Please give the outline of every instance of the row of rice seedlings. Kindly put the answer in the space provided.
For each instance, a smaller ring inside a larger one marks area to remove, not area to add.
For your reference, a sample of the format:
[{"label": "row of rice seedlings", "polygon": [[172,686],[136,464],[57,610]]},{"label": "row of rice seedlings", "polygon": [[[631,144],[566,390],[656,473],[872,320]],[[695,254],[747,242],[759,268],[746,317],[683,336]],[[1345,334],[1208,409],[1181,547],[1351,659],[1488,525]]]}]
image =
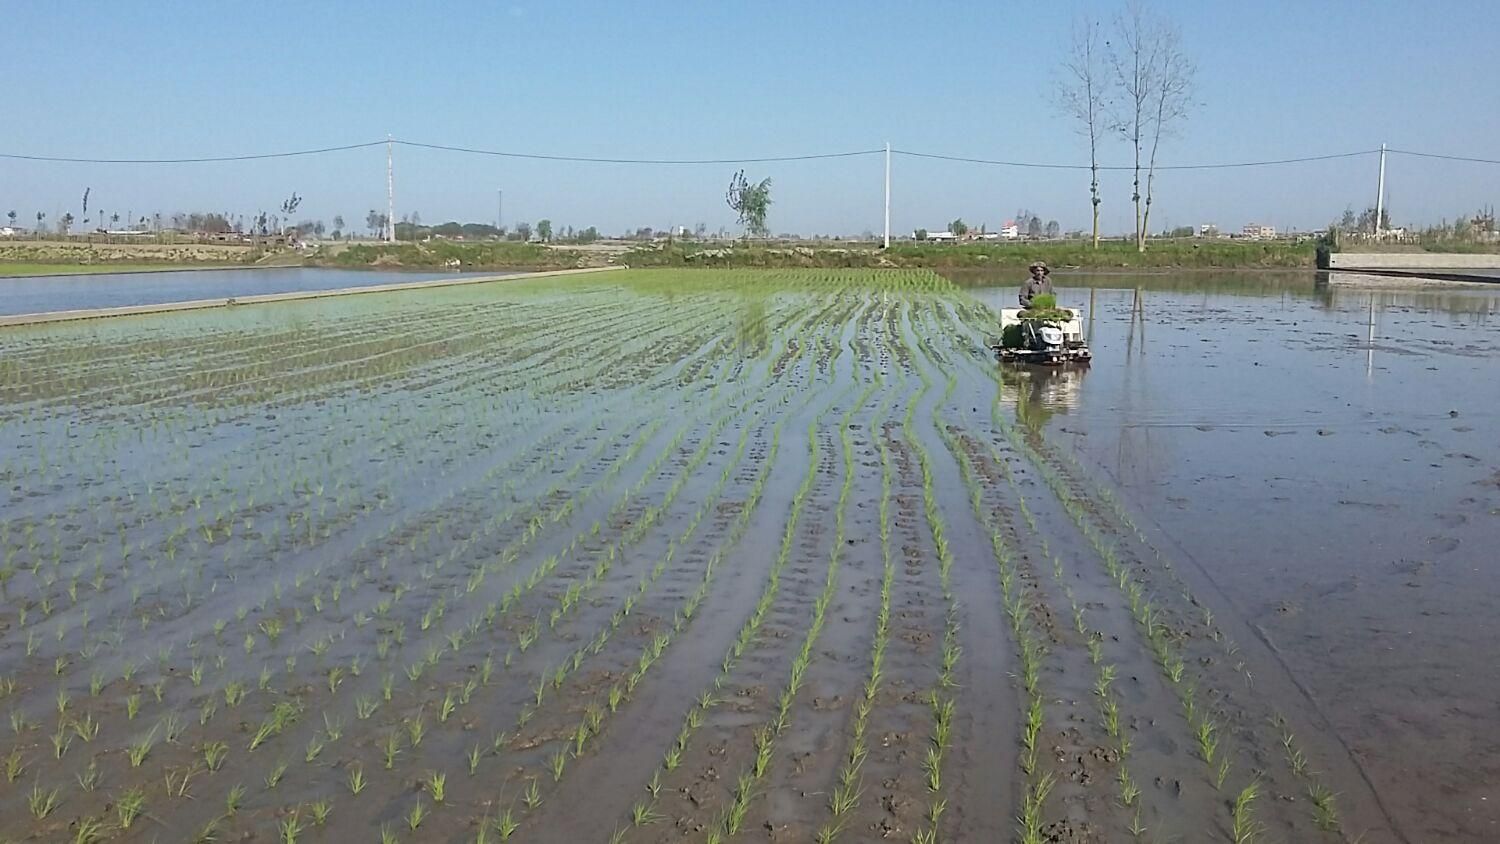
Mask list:
[{"label": "row of rice seedlings", "polygon": [[[702,443],[679,473],[660,505],[653,505],[620,537],[601,550],[589,577],[597,581],[623,549],[646,535],[684,487],[686,480],[706,457],[714,437],[733,416],[723,415],[716,420],[709,433],[700,438]],[[669,559],[659,562],[641,582],[636,593],[626,598],[626,605],[609,626],[578,649],[553,671],[543,671],[543,680],[550,679],[553,688],[560,687],[566,676],[580,668],[588,655],[600,652],[609,635],[629,613],[632,606],[662,572]],[[623,513],[626,505],[656,476],[667,457],[676,451],[681,439],[680,435],[650,466],[639,481],[617,502],[608,519]],[[507,612],[518,599],[556,565],[554,561],[551,567],[535,570],[523,588],[513,588],[501,603],[500,613]],[[561,595],[560,605],[577,606],[583,595],[583,585],[576,581]],[[539,616],[532,626],[522,631],[519,646],[523,653],[541,632]],[[539,681],[536,705],[523,711],[520,717],[523,725],[541,704],[547,684]],[[561,608],[554,608],[549,621],[549,629],[556,626],[562,615]],[[695,529],[706,505],[701,506],[691,528]],[[748,426],[742,437],[742,443],[747,440],[751,430]],[[451,641],[455,653],[463,640]],[[574,545],[570,544],[561,556],[570,553]],[[728,467],[724,473],[725,481],[732,468]],[[597,522],[593,533],[599,532]]]},{"label": "row of rice seedlings", "polygon": [[1078,604],[1071,587],[1065,580],[1061,558],[1051,552],[1049,540],[1041,531],[1021,489],[1003,456],[991,448],[989,455],[1000,469],[1029,529],[1039,540],[1043,557],[1051,559],[1054,583],[1062,590],[1069,602],[1075,632],[1086,643],[1096,675],[1093,691],[1100,718],[1100,727],[1114,745],[1119,757],[1116,770],[1117,798],[1122,807],[1132,812],[1132,820],[1128,830],[1137,840],[1146,832],[1141,820],[1141,790],[1129,771],[1128,761],[1133,742],[1122,727],[1119,702],[1113,690],[1117,667],[1103,660],[1102,634],[1087,625],[1085,609]]},{"label": "row of rice seedlings", "polygon": [[[393,769],[402,753],[402,744],[409,740],[412,747],[419,745],[427,730],[427,724],[423,710],[419,709],[416,715],[402,721],[401,728],[388,734],[384,747],[386,769]],[[460,688],[449,688],[438,710],[440,723],[445,722],[460,705],[467,703],[473,693],[479,687],[479,681],[472,679]],[[408,676],[413,682],[442,658],[444,650],[429,650],[424,660],[414,664],[408,671]],[[648,425],[645,433],[635,440],[626,457],[614,466],[624,466],[655,433],[656,426]],[[528,588],[533,588],[540,579],[539,572],[543,575],[556,565],[556,555],[552,555],[532,572]],[[476,618],[460,635],[459,644],[477,637],[480,618]],[[367,704],[356,699],[356,709],[360,712],[371,712],[379,704],[366,698]],[[311,763],[317,755],[311,750],[322,741],[316,735],[311,741],[305,762]],[[498,609],[497,604],[491,604],[484,613],[490,625],[494,623]],[[391,679],[389,673],[383,681],[382,698],[390,701]],[[521,535],[527,542],[536,535],[536,531],[529,529]],[[512,546],[512,554],[505,555],[514,560],[519,554],[520,546]],[[673,448],[663,449],[661,460],[672,453]],[[567,507],[565,503],[556,507],[552,512],[556,513],[560,508]],[[437,611],[437,617],[441,617],[445,609]],[[330,692],[336,692],[336,686],[330,685]],[[441,599],[437,606],[447,606]],[[462,597],[455,594],[456,601]],[[483,673],[490,673],[491,668]]]},{"label": "row of rice seedlings", "polygon": [[[1196,686],[1186,677],[1186,664],[1168,626],[1163,621],[1160,609],[1144,595],[1143,586],[1119,560],[1112,546],[1105,542],[1084,511],[1082,504],[1070,494],[1056,470],[1027,443],[1015,427],[1006,424],[1000,416],[999,396],[991,406],[992,421],[1018,451],[1026,456],[1056,496],[1069,516],[1094,549],[1106,573],[1125,597],[1133,617],[1156,658],[1157,665],[1182,704],[1184,717],[1197,744],[1198,756],[1209,770],[1209,780],[1221,790],[1232,769],[1232,762],[1219,745],[1219,724],[1213,713],[1197,707]],[[1253,782],[1245,790],[1249,795],[1236,810],[1248,815],[1252,809],[1257,783]],[[990,445],[992,457],[998,461],[1004,459]],[[1247,829],[1256,829],[1252,823]]]},{"label": "row of rice seedlings", "polygon": [[[275,729],[274,723],[270,726],[263,724],[262,731],[257,731],[257,739],[262,740],[270,735],[274,735],[279,731]],[[316,757],[319,748],[322,740],[315,737],[309,744],[308,761]],[[336,682],[336,674],[339,669],[333,669],[330,673],[330,681],[331,691]]]},{"label": "row of rice seedlings", "polygon": [[[771,430],[768,453],[740,511],[724,541],[706,563],[702,581],[681,610],[674,614],[673,633],[679,633],[695,614],[697,607],[706,596],[719,562],[741,539],[759,503],[780,445],[781,430],[791,413],[785,410]],[[674,638],[648,640],[634,670],[623,680],[612,685],[604,694],[607,712],[595,703],[586,708],[582,725],[572,733],[576,751],[581,753],[588,741],[601,732],[604,722],[629,699],[648,668],[658,661]],[[718,702],[710,691],[701,695],[679,740],[675,758],[679,759],[691,730],[701,726],[703,714]],[[659,770],[652,780],[652,801],[638,803],[632,810],[632,824],[641,825],[659,819],[654,807],[660,787]],[[536,808],[542,801],[540,781],[546,777],[529,777],[521,799],[526,809]],[[511,810],[507,810],[491,824],[503,841],[518,828]],[[738,464],[751,429],[747,426],[733,458],[722,472],[717,486],[722,487]],[[645,584],[645,577],[642,585],[611,618],[602,635],[618,626],[630,611],[635,597],[641,594]],[[566,764],[566,757],[555,753],[547,763],[557,780]],[[694,515],[693,526],[706,515],[709,506],[706,501]],[[524,726],[532,710],[529,706],[522,714],[517,727]],[[496,752],[510,737],[504,733],[496,739]],[[674,754],[668,753],[667,771],[675,768]],[[776,403],[785,406],[789,398],[784,396]],[[685,536],[672,547],[680,547],[685,542]],[[807,348],[804,344],[795,354],[799,355]],[[659,575],[660,563],[653,571]]]},{"label": "row of rice seedlings", "polygon": [[[1020,680],[1026,699],[1025,720],[1022,727],[1019,765],[1026,779],[1018,821],[1018,839],[1025,844],[1044,841],[1044,807],[1055,783],[1054,773],[1041,769],[1041,734],[1045,724],[1045,713],[1040,684],[1041,667],[1047,649],[1036,630],[1031,606],[1018,583],[1020,571],[998,525],[982,502],[982,490],[970,459],[948,430],[940,413],[934,409],[935,427],[946,448],[958,463],[975,517],[989,535],[992,553],[996,561],[1004,608],[1021,660]],[[956,373],[949,371],[944,394],[944,402],[956,386]],[[933,349],[925,345],[920,348],[930,360],[933,356]],[[917,368],[924,381],[928,380],[923,366]],[[937,312],[946,314],[946,308],[937,308]]]},{"label": "row of rice seedlings", "polygon": [[[695,617],[698,607],[707,594],[722,560],[742,539],[759,504],[779,450],[781,429],[792,414],[784,412],[772,428],[767,453],[747,495],[745,505],[741,508],[724,540],[707,560],[701,581],[681,610],[674,614],[673,631],[678,634]],[[676,769],[692,732],[701,726],[706,712],[720,701],[711,691],[706,691],[698,697],[672,750],[668,751],[663,767],[657,770],[647,787],[652,799],[632,806],[631,820],[632,826],[640,826],[661,819],[654,806],[661,787],[661,773]],[[606,690],[608,713],[607,717],[616,713],[620,706],[629,701],[640,678],[635,672]],[[721,673],[713,685],[716,690],[725,675]],[[661,652],[653,652],[652,661],[660,658]],[[654,651],[655,645],[653,641],[645,647]]]},{"label": "row of rice seedlings", "polygon": [[[717,503],[740,461],[757,423],[765,411],[761,409],[752,414],[714,487],[699,505],[683,531],[671,539],[666,554],[640,578],[635,589],[627,594],[622,606],[611,616],[607,624],[552,670],[542,670],[534,702],[523,709],[518,719],[517,732],[523,727],[541,706],[547,689],[560,690],[564,681],[587,664],[587,658],[602,652],[611,635],[633,611],[636,604],[657,580],[675,555],[675,550],[689,542],[704,518]],[[608,691],[608,710],[597,704],[588,705],[580,723],[571,734],[571,758],[580,758],[591,741],[601,734],[606,716],[632,697],[637,686],[695,614],[707,592],[716,560],[729,547],[738,542],[753,510],[753,503],[740,513],[725,545],[709,562],[703,581],[674,615],[671,630],[651,637],[645,644],[631,671]],[[694,455],[660,506],[647,512],[664,513],[685,481],[707,455],[708,450],[730,417],[726,415],[720,418],[702,439],[703,445]],[[555,755],[548,761],[553,782],[560,780],[568,755]],[[643,518],[626,533],[626,539],[643,536],[656,520]],[[751,491],[751,499],[757,503],[769,468],[768,463]]]},{"label": "row of rice seedlings", "polygon": [[[832,818],[818,829],[815,839],[821,844],[831,844],[845,831],[850,815],[859,805],[864,793],[862,766],[869,753],[866,732],[870,715],[882,686],[885,654],[888,646],[891,599],[896,569],[891,549],[891,526],[890,507],[893,472],[889,447],[883,436],[876,436],[881,461],[881,487],[878,516],[882,566],[879,607],[876,614],[876,625],[871,644],[869,673],[856,703],[848,749],[838,773],[838,783],[830,796],[829,805]],[[870,432],[879,431],[896,395],[893,390],[878,407],[869,425]],[[877,384],[882,383],[881,375],[876,371]]]},{"label": "row of rice seedlings", "polygon": [[693,735],[705,723],[708,712],[721,701],[714,693],[727,682],[742,656],[756,638],[779,590],[781,573],[790,558],[802,510],[816,480],[820,454],[817,431],[823,417],[833,405],[829,405],[819,412],[809,424],[807,431],[807,469],[799,486],[793,495],[777,556],[773,561],[764,587],[750,615],[740,628],[733,642],[721,661],[720,670],[712,682],[712,689],[701,694],[690,708],[677,735],[665,752],[658,774],[671,774],[679,767]]},{"label": "row of rice seedlings", "polygon": [[[443,704],[439,709],[439,718],[440,722],[447,720],[445,715],[450,715],[457,706],[467,702],[469,696],[473,690],[474,682],[471,680],[469,684],[465,684],[460,696],[455,700],[455,690],[451,688],[445,696]],[[421,740],[416,737],[423,732],[421,715],[419,711],[417,718],[406,722],[407,731],[412,733],[412,740],[414,744]],[[400,754],[400,742],[394,739],[388,742],[387,755],[387,763],[393,765],[394,761]],[[559,758],[556,754],[549,764],[559,771],[566,764],[566,756]],[[481,753],[471,749],[470,756],[470,765],[471,769],[477,768],[478,763]],[[488,682],[488,675],[490,671],[488,667],[492,665],[491,660],[486,659],[486,670],[482,672],[484,682]],[[539,799],[539,796],[535,794],[535,784],[528,793],[531,794],[531,800]],[[670,449],[663,452],[663,458],[660,458],[654,465],[659,466],[665,455],[670,454]],[[595,725],[595,733],[597,730],[597,722],[598,716],[596,713],[590,723]],[[503,742],[497,738],[497,749]],[[392,736],[399,738],[400,733],[393,733]],[[661,644],[657,644],[658,649],[665,646]],[[507,593],[508,596],[518,593]],[[493,604],[490,611],[493,612]],[[674,447],[677,443],[674,440]]]},{"label": "row of rice seedlings", "polygon": [[[95,676],[95,681],[93,681],[93,684],[98,685],[98,672]],[[193,675],[193,679],[198,678],[198,673],[195,672],[195,675]],[[216,624],[216,631],[219,630],[219,625]],[[335,591],[335,595],[338,595],[338,591]],[[87,620],[87,614],[86,617]]]},{"label": "row of rice seedlings", "polygon": [[1026,711],[1021,736],[1022,745],[1019,764],[1026,780],[1018,822],[1018,839],[1025,844],[1044,841],[1044,807],[1055,783],[1054,773],[1042,769],[1040,743],[1045,716],[1040,680],[1041,668],[1046,649],[1031,620],[1032,609],[1017,582],[1019,572],[1000,526],[996,524],[982,503],[974,468],[968,455],[941,424],[938,431],[957,462],[970,493],[969,499],[976,518],[989,534],[992,553],[996,561],[1004,608],[1021,660],[1020,681],[1025,695]]},{"label": "row of rice seedlings", "polygon": [[731,838],[740,832],[759,783],[766,775],[774,755],[776,741],[789,726],[792,708],[813,658],[813,649],[826,622],[826,614],[835,592],[846,533],[845,518],[848,499],[853,486],[855,464],[849,426],[853,414],[865,405],[875,385],[873,381],[842,416],[839,427],[843,479],[835,507],[835,527],[822,591],[815,600],[810,624],[790,668],[788,680],[777,699],[776,713],[772,719],[754,730],[755,759],[737,778],[730,803],[707,836],[709,844]]},{"label": "row of rice seedlings", "polygon": [[1272,720],[1272,725],[1278,732],[1285,760],[1294,775],[1304,786],[1314,823],[1322,831],[1343,835],[1342,823],[1337,806],[1336,793],[1329,789],[1318,773],[1310,769],[1308,760],[1299,740],[1283,716],[1276,714]]},{"label": "row of rice seedlings", "polygon": [[[922,479],[924,515],[938,559],[939,577],[945,605],[945,624],[941,662],[935,682],[926,695],[931,715],[930,743],[922,763],[929,797],[925,819],[927,826],[915,834],[916,842],[936,842],[939,837],[938,825],[947,805],[942,786],[943,761],[951,744],[957,685],[953,675],[962,651],[958,643],[958,608],[951,582],[953,557],[946,534],[946,526],[936,497],[931,458],[919,435],[912,428],[913,416],[921,396],[928,390],[929,382],[925,370],[918,370],[923,385],[907,408],[901,427],[903,438],[916,456]],[[938,401],[939,406],[948,400],[956,383],[950,376]],[[934,405],[932,422],[937,423],[940,416]]]}]

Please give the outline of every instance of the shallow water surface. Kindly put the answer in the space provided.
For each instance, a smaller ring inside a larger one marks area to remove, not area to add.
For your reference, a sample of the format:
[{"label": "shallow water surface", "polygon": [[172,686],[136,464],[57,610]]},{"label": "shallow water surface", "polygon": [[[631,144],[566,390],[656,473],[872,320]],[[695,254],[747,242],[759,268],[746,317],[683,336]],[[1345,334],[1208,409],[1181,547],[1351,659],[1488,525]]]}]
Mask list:
[{"label": "shallow water surface", "polygon": [[68,310],[132,306],[192,300],[370,286],[470,276],[503,275],[507,273],[471,273],[353,270],[318,268],[250,268],[118,273],[83,275],[0,278],[0,315],[23,314]]},{"label": "shallow water surface", "polygon": [[[1495,556],[1500,540],[1500,290],[1364,290],[1316,284],[1313,275],[1244,274],[1055,277],[1061,305],[1091,307],[1092,367],[1086,371],[1011,373],[1016,412],[1106,475],[1148,522],[1275,653],[1309,703],[1328,720],[1331,740],[1355,759],[1406,840],[1494,840],[1500,833],[1500,796],[1495,759],[1500,758],[1500,671],[1494,669],[1500,635],[1500,575]],[[971,277],[976,293],[995,306],[1010,306],[1018,281],[992,286]]]}]

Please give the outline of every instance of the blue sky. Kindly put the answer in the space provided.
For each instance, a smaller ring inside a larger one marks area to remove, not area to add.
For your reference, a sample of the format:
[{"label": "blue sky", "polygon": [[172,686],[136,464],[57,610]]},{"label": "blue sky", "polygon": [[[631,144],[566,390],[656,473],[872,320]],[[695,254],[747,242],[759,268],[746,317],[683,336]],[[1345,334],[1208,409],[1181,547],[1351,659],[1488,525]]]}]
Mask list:
[{"label": "blue sky", "polygon": [[[346,144],[393,136],[427,142],[560,155],[671,158],[774,156],[894,147],[960,156],[1086,164],[1087,146],[1051,105],[1051,88],[1075,16],[1112,17],[1119,3],[386,3],[357,3],[8,3],[0,8],[0,153],[123,158],[242,154]],[[1492,65],[1500,4],[1359,2],[1225,4],[1157,1],[1150,8],[1177,23],[1199,67],[1196,108],[1178,136],[1163,142],[1165,164],[1258,160],[1391,147],[1500,160],[1500,74]],[[418,210],[424,221],[495,218],[496,188],[505,191],[505,218],[619,230],[695,223],[736,228],[722,196],[734,166],[651,167],[524,161],[397,148],[397,214]],[[86,186],[94,209],[127,213],[272,209],[293,190],[306,197],[300,217],[357,220],[386,201],[383,147],[309,158],[227,164],[152,166],[56,164],[0,160],[0,211],[75,213]],[[1269,168],[1165,173],[1158,177],[1153,223],[1318,227],[1344,209],[1373,203],[1377,161],[1365,158]],[[897,157],[894,164],[893,229],[940,228],[954,217],[995,227],[1023,206],[1070,229],[1088,225],[1087,173],[986,167]],[[881,229],[883,160],[873,157],[747,166],[750,177],[773,177],[772,230],[854,234]],[[1397,222],[1435,222],[1500,199],[1500,166],[1390,157],[1387,199]],[[1103,227],[1113,233],[1130,228],[1128,175],[1109,174],[1104,183]],[[1126,164],[1129,148],[1111,140],[1101,158]]]}]

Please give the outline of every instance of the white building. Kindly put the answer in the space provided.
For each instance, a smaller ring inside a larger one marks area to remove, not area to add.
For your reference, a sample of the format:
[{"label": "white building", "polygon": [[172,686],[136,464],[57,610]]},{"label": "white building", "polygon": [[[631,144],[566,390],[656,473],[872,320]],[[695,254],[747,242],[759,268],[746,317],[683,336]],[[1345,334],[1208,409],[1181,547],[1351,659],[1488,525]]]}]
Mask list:
[{"label": "white building", "polygon": [[1012,240],[1019,239],[1021,233],[1018,224],[1013,221],[1007,221],[999,230],[1000,237],[1007,240]]},{"label": "white building", "polygon": [[949,242],[953,242],[958,240],[958,236],[947,230],[938,232],[928,231],[926,239],[930,241]]},{"label": "white building", "polygon": [[1242,229],[1242,236],[1251,239],[1274,239],[1276,236],[1276,230],[1274,226],[1257,224],[1246,224]]}]

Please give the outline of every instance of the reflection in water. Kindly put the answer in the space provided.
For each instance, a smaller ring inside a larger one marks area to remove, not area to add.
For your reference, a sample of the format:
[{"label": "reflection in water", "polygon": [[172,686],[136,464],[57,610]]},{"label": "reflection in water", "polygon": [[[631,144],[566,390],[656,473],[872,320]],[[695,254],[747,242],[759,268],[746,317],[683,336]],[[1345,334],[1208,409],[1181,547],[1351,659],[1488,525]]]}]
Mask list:
[{"label": "reflection in water", "polygon": [[1134,290],[1130,313],[1130,322],[1128,331],[1126,352],[1128,358],[1134,349],[1137,337],[1139,333],[1139,354],[1144,355],[1145,351],[1145,338],[1144,295],[1143,288],[1137,285]]},{"label": "reflection in water", "polygon": [[748,293],[739,296],[739,306],[736,310],[734,329],[737,348],[745,359],[756,359],[770,347],[769,328],[767,320],[767,298],[764,294]]},{"label": "reflection in water", "polygon": [[1054,414],[1067,412],[1078,406],[1083,377],[1088,370],[1086,366],[1070,366],[1048,367],[1021,364],[1001,366],[1001,380],[1008,389],[1002,391],[1002,400],[1013,406],[1016,418],[1027,427],[1040,431]]}]

